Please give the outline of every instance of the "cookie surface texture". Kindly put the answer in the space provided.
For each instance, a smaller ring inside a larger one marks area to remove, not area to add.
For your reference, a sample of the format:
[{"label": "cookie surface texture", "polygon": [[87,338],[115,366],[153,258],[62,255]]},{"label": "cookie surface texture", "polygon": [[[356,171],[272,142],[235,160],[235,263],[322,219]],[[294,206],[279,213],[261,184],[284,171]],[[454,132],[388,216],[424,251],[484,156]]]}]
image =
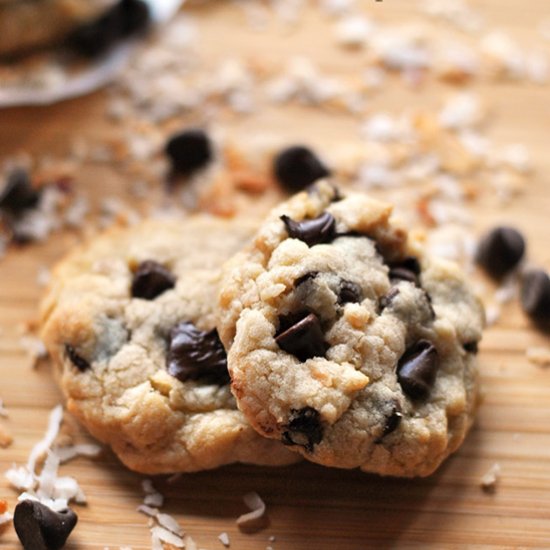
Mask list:
[{"label": "cookie surface texture", "polygon": [[53,360],[60,385],[67,399],[67,407],[96,438],[110,445],[123,463],[133,470],[151,474],[204,470],[237,461],[257,464],[276,465],[294,462],[297,455],[278,442],[260,437],[237,409],[228,381],[225,353],[215,330],[216,317],[215,310],[221,264],[249,240],[253,226],[204,217],[192,217],[177,221],[146,221],[132,227],[113,229],[89,242],[66,258],[56,267],[50,287],[42,303],[42,336]]},{"label": "cookie surface texture", "polygon": [[402,227],[390,220],[391,206],[358,194],[342,197],[326,180],[277,207],[261,227],[251,245],[226,264],[221,287],[219,333],[227,349],[232,388],[241,409],[259,433],[281,441],[310,460],[329,466],[360,469],[385,475],[422,476],[430,474],[462,442],[472,422],[478,398],[476,354],[484,320],[483,310],[456,264],[427,257]]}]

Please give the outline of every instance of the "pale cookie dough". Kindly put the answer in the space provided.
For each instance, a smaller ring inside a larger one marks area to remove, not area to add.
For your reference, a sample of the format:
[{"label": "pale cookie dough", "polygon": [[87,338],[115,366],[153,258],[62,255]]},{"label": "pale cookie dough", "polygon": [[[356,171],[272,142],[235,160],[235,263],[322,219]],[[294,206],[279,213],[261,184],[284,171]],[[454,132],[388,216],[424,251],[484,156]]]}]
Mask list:
[{"label": "pale cookie dough", "polygon": [[473,420],[477,399],[477,377],[476,354],[485,315],[456,264],[425,256],[421,246],[408,238],[407,232],[390,220],[391,206],[358,194],[341,197],[336,189],[324,181],[275,208],[249,247],[227,263],[221,287],[219,332],[227,350],[233,390],[240,408],[260,434],[281,441],[310,460],[325,465],[400,476],[428,476],[462,442]]},{"label": "pale cookie dough", "polygon": [[251,225],[198,216],[176,221],[148,221],[132,227],[111,230],[70,255],[59,264],[53,274],[53,281],[41,307],[42,336],[55,365],[61,387],[67,399],[67,407],[96,438],[110,445],[123,463],[133,470],[150,474],[198,471],[233,462],[278,465],[294,462],[297,455],[278,442],[260,437],[238,410],[229,387],[225,353],[215,330],[215,308],[221,263],[248,242],[252,232]]},{"label": "pale cookie dough", "polygon": [[36,48],[52,45],[64,39],[70,31],[100,15],[116,2],[113,0],[0,0],[0,57],[20,53]]}]

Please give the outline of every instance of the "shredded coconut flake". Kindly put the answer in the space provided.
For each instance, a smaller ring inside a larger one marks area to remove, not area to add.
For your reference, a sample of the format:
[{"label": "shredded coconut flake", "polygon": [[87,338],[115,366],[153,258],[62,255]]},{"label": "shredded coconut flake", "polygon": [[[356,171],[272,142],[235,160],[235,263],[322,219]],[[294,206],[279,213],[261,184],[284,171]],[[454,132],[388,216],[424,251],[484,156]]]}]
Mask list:
[{"label": "shredded coconut flake", "polygon": [[222,544],[226,547],[229,547],[230,545],[230,540],[228,535],[226,532],[222,532],[218,537],[218,538]]},{"label": "shredded coconut flake", "polygon": [[96,444],[90,443],[88,444],[79,444],[60,447],[54,447],[53,451],[59,459],[60,463],[65,463],[79,456],[94,457],[98,456],[103,448]]},{"label": "shredded coconut flake", "polygon": [[3,512],[5,513],[0,514],[0,525],[2,525],[11,522],[13,517],[11,513],[7,512]]},{"label": "shredded coconut flake", "polygon": [[255,492],[251,492],[244,495],[243,499],[246,506],[250,508],[251,512],[241,515],[237,520],[237,526],[245,528],[254,527],[258,521],[263,517],[266,511],[266,506],[260,496]]},{"label": "shredded coconut flake", "polygon": [[487,493],[491,493],[495,492],[497,484],[500,478],[501,469],[499,464],[495,462],[491,467],[483,476],[480,481],[480,485],[483,491]]},{"label": "shredded coconut flake", "polygon": [[154,544],[158,544],[159,541],[161,544],[159,548],[162,550],[162,542],[167,543],[172,545],[178,548],[184,548],[185,546],[184,540],[179,536],[164,528],[160,526],[155,526],[151,528],[152,540]]}]

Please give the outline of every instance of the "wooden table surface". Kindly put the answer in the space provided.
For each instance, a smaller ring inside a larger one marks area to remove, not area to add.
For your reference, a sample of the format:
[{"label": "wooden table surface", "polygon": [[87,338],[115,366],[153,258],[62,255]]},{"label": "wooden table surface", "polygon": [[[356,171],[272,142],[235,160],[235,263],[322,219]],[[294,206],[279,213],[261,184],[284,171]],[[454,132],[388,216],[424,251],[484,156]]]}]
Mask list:
[{"label": "wooden table surface", "polygon": [[[462,448],[431,477],[417,480],[385,479],[352,471],[341,471],[310,464],[274,469],[236,465],[182,477],[171,485],[163,477],[154,481],[167,499],[163,511],[173,514],[202,549],[223,548],[217,536],[223,531],[228,532],[232,548],[247,550],[354,549],[377,548],[550,547],[550,370],[529,363],[524,352],[528,346],[550,346],[548,337],[531,328],[515,301],[505,306],[501,320],[486,331],[479,356],[485,397],[477,422]],[[76,238],[70,233],[62,233],[44,243],[11,250],[0,262],[0,394],[10,415],[0,423],[14,435],[13,445],[0,451],[0,471],[25,462],[31,448],[44,433],[48,412],[62,399],[45,363],[34,369],[20,346],[20,327],[34,317],[42,289],[36,283],[37,270],[56,261]],[[549,226],[550,198],[550,87],[516,83],[479,83],[474,84],[474,89],[488,101],[495,120],[489,134],[497,141],[525,143],[531,153],[537,171],[526,192],[512,201],[505,209],[487,204],[474,207],[476,231],[502,220],[518,226],[528,238],[529,257],[550,270]],[[117,549],[125,544],[136,550],[151,547],[146,518],[135,511],[142,499],[141,476],[125,470],[107,450],[99,459],[77,459],[61,467],[63,473],[77,478],[88,498],[88,506],[76,507],[80,521],[68,544],[69,549]],[[256,49],[269,58],[281,58],[296,50],[343,74],[355,70],[354,57],[325,44],[327,22],[313,12],[296,32],[281,40],[281,32],[270,28],[263,34],[247,32],[241,12],[231,3],[215,2],[209,7],[191,8],[203,34],[204,58],[207,65],[225,57],[232,48],[237,56]],[[36,154],[64,154],[75,136],[102,137],[110,127],[102,117],[108,94],[100,93],[51,107],[0,111],[0,160],[22,150]],[[265,128],[293,140],[304,139],[323,147],[355,132],[357,122],[347,115],[325,114],[309,109],[292,106],[266,109],[245,118],[223,115],[219,123],[237,138]],[[520,40],[533,41],[538,23],[550,14],[549,0],[480,0],[474,4],[492,27],[506,29]],[[435,107],[449,89],[435,83],[417,93],[390,82],[388,90],[372,99],[372,110],[397,109],[405,103]],[[269,526],[256,534],[240,533],[234,519],[246,510],[241,497],[249,491],[257,491],[267,503]],[[84,168],[78,180],[94,198],[116,193],[120,175],[106,166]],[[386,0],[380,3],[360,0],[365,10],[387,21],[401,21],[417,13],[409,0]],[[497,462],[502,476],[493,495],[480,490],[480,478]],[[0,477],[0,498],[6,498],[12,512],[18,494]],[[19,548],[12,526],[0,536],[0,549]]]}]

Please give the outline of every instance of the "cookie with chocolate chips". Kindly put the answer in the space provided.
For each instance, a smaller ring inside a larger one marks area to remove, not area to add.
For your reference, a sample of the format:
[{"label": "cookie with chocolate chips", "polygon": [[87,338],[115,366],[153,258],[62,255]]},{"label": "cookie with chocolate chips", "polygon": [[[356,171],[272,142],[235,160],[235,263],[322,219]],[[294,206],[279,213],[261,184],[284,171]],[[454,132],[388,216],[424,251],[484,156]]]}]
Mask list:
[{"label": "cookie with chocolate chips", "polygon": [[54,270],[52,283],[41,307],[42,336],[55,364],[60,385],[67,399],[67,407],[95,437],[111,446],[123,463],[134,470],[151,474],[202,470],[237,461],[269,465],[288,464],[298,457],[282,444],[258,435],[238,410],[230,390],[226,354],[216,329],[216,302],[221,264],[244,245],[253,233],[254,225],[218,220],[208,217],[192,217],[184,220],[144,222],[132,227],[114,229],[95,239],[63,260]]},{"label": "cookie with chocolate chips", "polygon": [[358,194],[343,197],[325,180],[279,206],[269,216],[249,246],[226,264],[221,286],[218,332],[227,350],[232,389],[242,411],[260,434],[280,441],[309,460],[329,466],[356,468],[387,475],[409,476],[428,475],[461,444],[473,420],[477,399],[476,351],[483,324],[483,309],[456,265],[426,256],[421,245],[408,236],[407,231],[391,219],[391,206]]}]

